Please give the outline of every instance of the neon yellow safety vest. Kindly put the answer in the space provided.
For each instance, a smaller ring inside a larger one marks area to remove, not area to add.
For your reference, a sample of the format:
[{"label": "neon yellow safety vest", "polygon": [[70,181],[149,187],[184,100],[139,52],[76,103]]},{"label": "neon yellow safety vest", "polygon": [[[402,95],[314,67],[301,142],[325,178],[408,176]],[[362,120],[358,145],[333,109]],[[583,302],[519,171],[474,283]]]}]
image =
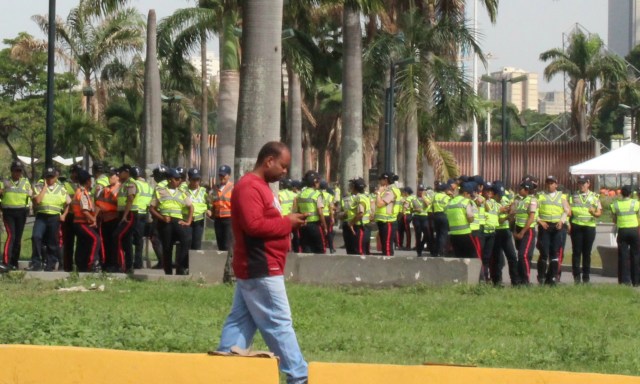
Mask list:
[{"label": "neon yellow safety vest", "polygon": [[445,213],[447,217],[449,225],[449,234],[454,235],[471,234],[471,228],[467,218],[467,206],[473,202],[461,195],[459,195],[450,200],[445,209]]},{"label": "neon yellow safety vest", "polygon": [[393,207],[394,220],[397,219],[398,215],[402,212],[403,204],[402,197],[402,193],[400,189],[396,186],[392,184],[391,189],[394,195],[394,209]]},{"label": "neon yellow safety vest", "polygon": [[471,205],[474,219],[473,220],[470,224],[470,227],[472,231],[476,231],[480,230],[480,224],[481,226],[480,219],[480,211],[475,201],[471,201]]},{"label": "neon yellow safety vest", "polygon": [[331,206],[333,202],[334,196],[326,191],[322,191],[323,201],[324,202],[323,209],[322,211],[324,216],[326,217],[330,216],[330,212]]},{"label": "neon yellow safety vest", "polygon": [[70,197],[75,195],[75,191],[77,188],[72,184],[77,184],[75,183],[71,183],[67,181],[65,181],[63,185]]},{"label": "neon yellow safety vest", "polygon": [[444,212],[445,209],[451,198],[450,196],[443,192],[437,192],[434,196],[434,198],[432,204],[432,209],[434,213],[440,213]]},{"label": "neon yellow safety vest", "polygon": [[175,189],[173,194],[170,189],[166,188],[163,193],[158,193],[158,203],[159,201],[158,209],[161,215],[179,219],[184,219],[183,208],[186,205],[185,200],[187,196],[185,192],[179,189]]},{"label": "neon yellow safety vest", "polygon": [[[121,185],[119,189],[117,199],[117,203],[118,211],[124,211],[125,207],[126,207],[127,197],[127,193],[128,186],[132,184],[136,186],[137,189],[137,184],[130,178],[123,183]],[[138,190],[135,197],[134,195],[134,201],[138,194],[140,194]],[[131,210],[133,211],[133,204]]]},{"label": "neon yellow safety vest", "polygon": [[29,193],[31,190],[31,186],[27,178],[21,177],[16,184],[10,179],[9,181],[10,187],[6,188],[4,191],[1,204],[2,208],[25,208],[29,206]]},{"label": "neon yellow safety vest", "polygon": [[486,203],[487,208],[486,213],[486,221],[484,225],[484,233],[494,233],[497,228],[498,228],[499,224],[499,219],[498,215],[500,207],[499,203],[492,199],[488,199]]},{"label": "neon yellow safety vest", "polygon": [[294,203],[296,195],[293,191],[283,189],[278,192],[278,197],[281,208],[281,212],[282,216],[286,216],[290,214],[293,208]]},{"label": "neon yellow safety vest", "polygon": [[[501,221],[499,220],[505,219],[504,221],[498,225],[497,229],[507,229],[507,231],[510,227],[509,222],[510,221],[506,220],[508,217],[508,212],[503,212],[498,214],[499,222]],[[499,209],[503,207],[504,207],[508,206],[511,202],[507,196],[503,195],[501,199]]]},{"label": "neon yellow safety vest", "polygon": [[352,204],[355,199],[355,195],[349,195],[351,196],[346,196],[342,199],[340,205],[342,213],[343,212],[347,214],[343,217],[343,222],[347,222],[354,218],[354,214],[352,210]]},{"label": "neon yellow safety vest", "polygon": [[635,199],[625,198],[622,200],[618,200],[614,201],[611,205],[612,214],[616,215],[616,225],[619,229],[630,228],[634,228],[638,227],[638,213],[640,209],[640,203]]},{"label": "neon yellow safety vest", "polygon": [[538,203],[539,215],[540,219],[546,222],[555,223],[559,222],[564,212],[563,197],[560,192],[556,192],[555,198],[552,198],[550,194],[546,193],[542,193],[538,195]]},{"label": "neon yellow safety vest", "polygon": [[91,194],[93,196],[95,196],[97,191],[97,187],[98,185],[102,187],[103,188],[109,187],[110,185],[109,179],[106,175],[102,175],[95,180],[95,184],[92,189]]},{"label": "neon yellow safety vest", "polygon": [[363,193],[358,195],[357,194],[358,200],[358,205],[364,205],[364,209],[363,216],[361,220],[359,225],[365,225],[370,223],[371,202],[368,195],[367,195]]},{"label": "neon yellow safety vest", "polygon": [[426,194],[422,194],[424,195],[420,197],[416,196],[416,200],[414,201],[413,208],[414,215],[421,216],[428,216],[430,204],[430,202]]},{"label": "neon yellow safety vest", "polygon": [[[63,212],[66,201],[67,194],[66,190],[62,184],[56,184],[53,190],[48,190],[44,195],[42,201],[38,204],[36,208],[36,212],[39,213],[53,215],[57,214],[59,215]],[[42,188],[48,188],[46,185]]]},{"label": "neon yellow safety vest", "polygon": [[[526,198],[516,200],[516,209],[515,222],[516,226],[523,228],[527,221],[530,213],[529,208],[531,201],[531,196],[524,197]],[[535,225],[535,219],[530,226],[532,229]]]},{"label": "neon yellow safety vest", "polygon": [[412,214],[413,208],[413,203],[417,198],[416,196],[412,195],[408,195],[405,199],[406,206],[403,213],[406,215],[408,215]]},{"label": "neon yellow safety vest", "polygon": [[[391,222],[396,221],[397,216],[395,213],[396,208],[395,201],[391,201],[390,203],[386,204],[381,207],[376,206],[375,213],[375,220],[378,222]],[[391,205],[391,213],[388,212],[389,205]],[[395,192],[394,195],[395,200]],[[376,199],[375,201],[377,201],[377,197]]]},{"label": "neon yellow safety vest", "polygon": [[[142,180],[132,180],[136,184],[137,192],[133,201],[131,209],[132,211],[136,211],[140,214],[146,214],[152,199],[153,191],[150,185],[146,181]],[[126,198],[125,203],[126,205]]]},{"label": "neon yellow safety vest", "polygon": [[[190,199],[192,203],[193,209],[193,222],[201,221],[205,219],[205,215],[208,207],[207,202],[207,193],[205,187],[199,187],[198,189],[194,190],[187,188],[186,192],[185,192]],[[183,209],[183,217],[187,217],[189,211],[188,207],[184,206]]]},{"label": "neon yellow safety vest", "polygon": [[164,188],[168,187],[168,180],[163,180],[159,182],[156,187],[159,188]]},{"label": "neon yellow safety vest", "polygon": [[317,203],[318,199],[321,195],[321,192],[315,189],[311,188],[304,188],[300,194],[297,201],[298,202],[297,206],[300,213],[310,213],[306,220],[308,222],[316,222],[320,221],[317,209]]},{"label": "neon yellow safety vest", "polygon": [[582,194],[575,194],[570,197],[570,205],[572,213],[571,223],[575,225],[592,227],[596,227],[596,218],[588,212],[590,208],[597,208],[598,204],[598,199],[594,192],[589,191],[584,199]]}]

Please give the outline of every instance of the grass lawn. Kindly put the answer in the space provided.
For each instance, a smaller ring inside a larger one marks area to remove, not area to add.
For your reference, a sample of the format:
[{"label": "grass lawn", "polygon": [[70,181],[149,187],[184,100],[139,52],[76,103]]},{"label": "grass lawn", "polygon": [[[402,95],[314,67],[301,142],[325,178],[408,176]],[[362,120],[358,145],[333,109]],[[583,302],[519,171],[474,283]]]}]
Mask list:
[{"label": "grass lawn", "polygon": [[[288,291],[299,340],[307,361],[322,361],[419,364],[427,361],[485,366],[598,372],[640,375],[640,339],[637,335],[640,291],[632,288],[608,285],[513,288],[496,289],[491,287],[459,285],[382,289],[317,287],[289,284]],[[228,286],[210,286],[192,282],[140,282],[107,278],[46,282],[22,279],[19,272],[0,278],[0,317],[3,321],[0,343],[16,343],[83,346],[138,350],[184,352],[204,352],[215,348],[232,299],[232,288]],[[105,292],[57,292],[56,287],[88,284],[105,284]],[[265,349],[259,336],[255,348]]]}]

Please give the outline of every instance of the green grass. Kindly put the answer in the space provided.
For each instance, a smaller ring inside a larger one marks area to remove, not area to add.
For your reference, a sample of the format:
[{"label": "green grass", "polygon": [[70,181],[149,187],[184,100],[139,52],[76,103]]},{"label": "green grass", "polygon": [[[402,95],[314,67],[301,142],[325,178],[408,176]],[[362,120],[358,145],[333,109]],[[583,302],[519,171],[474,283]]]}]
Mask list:
[{"label": "green grass", "polygon": [[[638,307],[640,303],[640,291],[627,287],[608,285],[513,288],[497,289],[487,286],[452,285],[440,287],[426,286],[384,289],[315,287],[289,284],[288,291],[298,337],[306,360],[406,364],[420,364],[426,361],[484,366],[597,372],[640,375],[640,340],[637,336]],[[204,352],[215,348],[232,298],[232,288],[228,286],[210,286],[192,282],[144,282],[114,280],[104,277],[100,279],[60,281],[53,283],[22,279],[19,272],[0,279],[0,317],[3,321],[0,343],[16,343],[83,346],[139,350],[183,352]],[[93,282],[107,286],[104,292],[66,293],[56,291],[57,286],[88,285]],[[265,349],[259,336],[255,348]]]}]

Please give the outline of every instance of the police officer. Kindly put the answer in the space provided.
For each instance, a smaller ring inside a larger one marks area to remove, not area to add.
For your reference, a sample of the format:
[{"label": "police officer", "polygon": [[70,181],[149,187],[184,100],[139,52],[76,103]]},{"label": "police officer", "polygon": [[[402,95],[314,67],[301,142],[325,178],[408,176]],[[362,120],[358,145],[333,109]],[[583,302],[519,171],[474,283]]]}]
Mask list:
[{"label": "police officer", "polygon": [[540,248],[540,253],[537,265],[538,276],[537,277],[539,283],[544,284],[555,285],[557,281],[558,272],[560,268],[559,257],[564,228],[564,224],[571,210],[566,199],[560,191],[557,191],[557,180],[555,176],[550,175],[545,178],[545,191],[538,194],[538,210],[539,214],[538,223],[538,232]]},{"label": "police officer", "polygon": [[15,160],[10,164],[11,177],[3,180],[0,192],[2,196],[1,204],[5,228],[7,236],[3,252],[3,259],[2,263],[10,269],[17,269],[21,250],[21,245],[22,237],[26,221],[29,211],[30,200],[32,196],[32,189],[29,180],[23,176],[24,166],[19,160]]},{"label": "police officer", "polygon": [[579,176],[577,180],[578,186],[578,191],[570,197],[571,219],[572,265],[572,271],[575,283],[583,282],[588,284],[590,277],[591,253],[596,234],[596,218],[600,217],[602,213],[602,207],[599,199],[594,192],[590,191],[590,180],[585,176]]},{"label": "police officer", "polygon": [[386,256],[390,256],[394,255],[394,243],[396,236],[394,232],[395,227],[394,224],[397,218],[395,206],[396,195],[393,190],[392,185],[394,178],[392,173],[388,172],[384,172],[379,177],[379,184],[376,193],[375,208],[375,219],[378,229],[378,234],[381,245],[382,255]]},{"label": "police officer", "polygon": [[[413,194],[413,189],[410,187],[406,187],[402,189],[402,209],[400,214],[398,217],[398,247],[406,249],[411,249],[411,223],[413,219],[412,210],[412,203],[416,198]],[[406,236],[406,247],[405,244],[405,234]]]},{"label": "police officer", "polygon": [[[300,239],[301,239],[300,232],[300,227],[296,227],[292,232],[292,251],[298,253],[302,253],[302,247]],[[298,212],[297,204],[297,200],[303,188],[303,184],[301,180],[291,180],[291,189],[295,196],[295,204],[293,208],[292,207],[292,212]]]},{"label": "police officer", "polygon": [[[59,261],[59,249],[60,237],[59,235],[60,223],[64,221],[68,212],[68,206],[71,201],[71,199],[63,185],[59,184],[57,177],[58,174],[56,168],[50,167],[45,169],[44,174],[44,184],[37,184],[34,189],[35,193],[34,200],[34,210],[36,214],[33,228],[32,241],[32,247],[31,270],[40,270],[44,264],[45,271],[53,271]],[[46,247],[42,246],[46,243]]]},{"label": "police officer", "polygon": [[518,196],[512,204],[510,215],[515,221],[514,237],[518,260],[518,284],[528,285],[530,282],[530,265],[536,241],[536,231],[535,229],[538,200],[530,193],[535,190],[534,184],[529,181],[524,181],[519,185]]},{"label": "police officer", "polygon": [[627,185],[621,188],[622,199],[614,201],[611,205],[612,216],[613,222],[617,228],[618,260],[618,280],[619,284],[623,284],[636,286],[640,286],[640,244],[638,232],[638,216],[640,209],[640,202],[634,198],[630,198],[631,192],[631,187]]},{"label": "police officer", "polygon": [[[73,260],[75,243],[76,237],[73,222],[73,212],[69,210],[62,225],[62,234],[63,238],[62,240],[63,254],[62,266],[65,272],[71,272],[73,268]],[[69,180],[64,180],[62,183],[70,198],[74,196],[78,187],[77,178],[78,171],[82,168],[77,164],[73,164],[70,169]]]},{"label": "police officer", "polygon": [[341,221],[340,228],[342,229],[342,233],[343,241],[347,254],[355,254],[356,252],[354,248],[352,248],[353,244],[352,238],[354,234],[352,232],[349,228],[350,212],[351,206],[356,196],[353,187],[354,179],[348,181],[348,185],[346,189],[347,195],[341,197],[340,202],[339,211],[337,216]]},{"label": "police officer", "polygon": [[139,167],[135,165],[131,167],[130,174],[131,181],[136,184],[137,192],[133,201],[131,209],[135,216],[135,223],[132,229],[132,241],[134,248],[134,261],[133,265],[134,269],[141,269],[143,266],[143,259],[142,255],[144,247],[145,228],[148,221],[148,207],[151,201],[153,194],[153,189],[146,181],[144,177],[144,171]]},{"label": "police officer", "polygon": [[134,200],[139,192],[136,184],[131,176],[131,166],[128,164],[123,164],[118,170],[118,174],[120,185],[117,195],[117,203],[119,218],[119,222],[113,235],[113,241],[116,243],[118,255],[118,263],[121,272],[129,273],[133,272],[133,255],[132,232],[136,224],[137,216],[137,211],[132,210]]},{"label": "police officer", "polygon": [[[279,183],[278,200],[281,208],[281,212],[283,217],[288,216],[292,212],[294,212],[294,208],[296,205],[296,193],[292,191],[292,180],[288,178],[283,178]],[[292,230],[292,235],[291,250],[295,252],[298,250],[294,247],[293,238],[293,232],[296,230]]]},{"label": "police officer", "polygon": [[[162,262],[162,243],[160,240],[157,228],[157,221],[155,217],[151,216],[152,222],[150,225],[149,229],[151,244],[158,261],[151,269],[163,269]],[[155,184],[153,194],[155,196],[159,188],[165,188],[168,184],[168,182],[166,174],[168,170],[166,166],[162,164],[152,170],[152,176]]]},{"label": "police officer", "polygon": [[471,197],[475,190],[475,183],[469,182],[462,182],[459,194],[450,200],[445,209],[445,214],[449,224],[449,234],[455,257],[460,258],[480,258],[480,249],[478,249],[472,238],[470,224],[474,219],[473,203]]},{"label": "police officer", "polygon": [[442,183],[438,185],[436,194],[434,196],[431,206],[433,214],[433,221],[435,237],[432,252],[431,251],[432,256],[439,256],[444,255],[447,246],[448,238],[448,221],[445,213],[445,209],[451,199],[450,193],[451,189],[450,184]]},{"label": "police officer", "polygon": [[113,240],[115,232],[119,222],[119,217],[117,209],[117,195],[120,185],[117,169],[111,166],[107,173],[109,177],[109,185],[98,190],[95,199],[98,227],[101,243],[101,267],[103,271],[112,273],[119,271],[118,262],[118,255],[117,244]]},{"label": "police officer", "polygon": [[188,187],[187,178],[187,170],[183,167],[179,167],[181,166],[175,168],[176,170],[180,175],[181,182],[179,188],[185,191]]},{"label": "police officer", "polygon": [[201,172],[196,168],[190,168],[187,173],[188,175],[188,187],[186,191],[193,205],[193,220],[191,224],[191,250],[202,250],[202,239],[205,227],[205,216],[210,216],[209,205],[209,201],[206,190],[205,188],[201,186]]},{"label": "police officer", "polygon": [[99,254],[100,242],[93,202],[89,192],[91,189],[91,175],[86,171],[82,169],[78,171],[77,178],[79,186],[71,203],[71,207],[74,215],[74,227],[78,241],[75,251],[75,265],[78,272],[95,272],[100,271]]},{"label": "police officer", "polygon": [[327,181],[322,180],[320,183],[320,190],[322,194],[323,200],[323,214],[325,222],[327,227],[327,231],[325,239],[325,248],[329,247],[330,253],[335,253],[335,250],[333,244],[334,233],[333,228],[335,222],[334,201],[334,196],[333,191],[329,189]]},{"label": "police officer", "polygon": [[230,181],[231,169],[228,165],[221,165],[218,170],[219,182],[212,192],[214,227],[218,249],[222,251],[228,250],[230,246],[232,234],[231,225],[231,199],[234,183]]},{"label": "police officer", "polygon": [[92,194],[95,197],[100,189],[110,186],[109,176],[105,172],[108,170],[104,163],[100,162],[94,162],[92,166],[92,171],[95,182],[93,185]]},{"label": "police officer", "polygon": [[[176,256],[176,275],[183,275],[188,274],[189,260],[189,253],[191,238],[191,225],[193,217],[193,206],[190,199],[185,192],[180,189],[180,185],[182,181],[179,173],[174,169],[167,170],[168,183],[167,187],[157,189],[150,206],[150,210],[153,216],[157,219],[158,231],[162,241],[162,263],[165,274],[170,275],[173,273],[172,260],[173,246],[178,240],[181,244],[178,254]],[[185,216],[185,209],[187,213]]]},{"label": "police officer", "polygon": [[499,201],[498,226],[495,232],[494,249],[492,255],[491,266],[495,267],[495,271],[490,271],[493,283],[499,285],[502,281],[502,270],[504,263],[504,258],[506,257],[511,284],[516,286],[519,282],[519,275],[517,265],[517,256],[510,227],[509,216],[512,201],[506,195],[506,191],[503,184],[499,179],[492,183],[494,194],[494,200]]},{"label": "police officer", "polygon": [[[483,235],[484,241],[482,244],[482,268],[481,281],[488,282],[490,281],[497,285],[501,282],[501,272],[502,264],[496,266],[496,261],[501,260],[493,256],[496,230],[499,225],[499,212],[500,204],[496,201],[495,190],[492,184],[488,182],[483,186],[483,193],[485,200],[484,205],[485,219],[485,223],[483,227]],[[499,277],[496,274],[500,268]]]},{"label": "police officer", "polygon": [[421,257],[427,242],[427,233],[429,229],[428,220],[428,216],[431,202],[428,197],[425,186],[419,183],[417,190],[417,196],[412,202],[413,223],[415,232],[417,257]]},{"label": "police officer", "polygon": [[318,173],[314,171],[308,171],[304,177],[305,187],[301,192],[297,200],[297,208],[299,213],[307,214],[306,223],[300,228],[301,242],[303,252],[323,254],[326,252],[325,245],[325,236],[327,232],[327,226],[323,213],[324,203],[323,196],[320,190],[320,177]]},{"label": "police officer", "polygon": [[367,254],[367,248],[366,244],[370,241],[370,233],[369,229],[370,215],[371,210],[369,197],[366,193],[366,185],[362,178],[353,179],[350,185],[352,194],[350,206],[346,216],[347,230],[349,233],[349,239],[350,243],[347,249],[347,254],[354,254],[363,255]]}]

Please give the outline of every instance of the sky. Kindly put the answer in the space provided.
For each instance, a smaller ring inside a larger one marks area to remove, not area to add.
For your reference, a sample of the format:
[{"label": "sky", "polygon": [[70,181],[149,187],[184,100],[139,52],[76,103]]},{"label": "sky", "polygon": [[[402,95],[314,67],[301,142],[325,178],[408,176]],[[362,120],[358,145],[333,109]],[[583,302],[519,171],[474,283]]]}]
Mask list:
[{"label": "sky", "polygon": [[[500,0],[496,25],[491,24],[482,5],[482,0],[478,0],[478,14],[477,27],[480,44],[485,54],[490,53],[493,58],[488,62],[491,73],[503,67],[514,67],[539,74],[539,91],[560,91],[563,87],[561,75],[556,77],[551,83],[547,83],[542,76],[545,64],[539,60],[539,54],[545,50],[562,47],[563,34],[569,33],[578,23],[591,33],[596,33],[607,43],[607,10],[608,0]],[[35,14],[48,14],[48,0],[3,0],[0,12],[0,40],[15,37],[20,31],[26,31],[39,38],[45,38],[45,34],[40,31],[30,17]],[[158,20],[170,15],[175,9],[193,6],[194,0],[132,0],[131,5],[137,7],[145,16],[151,8],[155,9]],[[72,7],[77,4],[77,0],[57,0],[57,14],[64,18]],[[469,21],[473,16],[473,8],[474,0],[467,0]],[[486,69],[479,62],[478,75],[485,73]],[[210,46],[210,50],[216,50],[216,45],[213,41]],[[464,64],[471,67],[473,61],[469,60]]]}]

